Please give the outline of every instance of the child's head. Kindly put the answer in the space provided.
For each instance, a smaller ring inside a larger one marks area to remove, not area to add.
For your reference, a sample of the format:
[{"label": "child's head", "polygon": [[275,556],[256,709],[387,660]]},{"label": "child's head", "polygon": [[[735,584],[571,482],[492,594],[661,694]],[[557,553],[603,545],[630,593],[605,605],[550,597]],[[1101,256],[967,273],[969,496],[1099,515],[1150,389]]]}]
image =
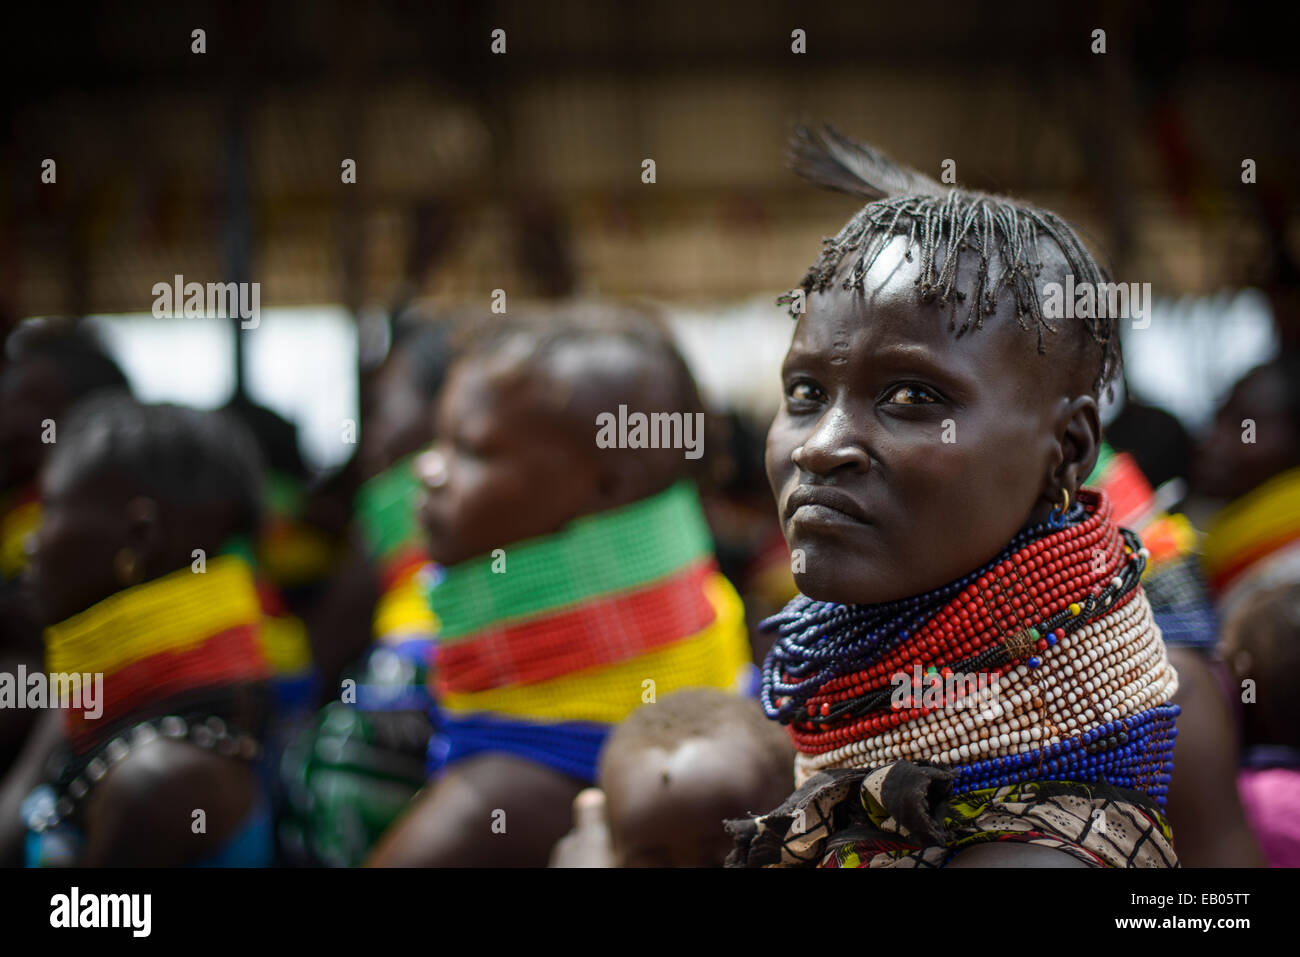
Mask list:
[{"label": "child's head", "polygon": [[256,534],[261,512],[261,467],[255,444],[245,429],[228,416],[169,405],[143,405],[124,395],[100,395],[77,406],[59,426],[58,440],[41,478],[42,518],[28,570],[34,600],[43,624],[59,622],[127,587],[191,565],[196,548],[210,558],[231,536]]},{"label": "child's head", "polygon": [[767,720],[755,700],[714,690],[689,690],[666,696],[659,702],[643,705],[614,730],[602,753],[598,780],[605,794],[611,848],[616,866],[721,867],[733,843],[722,822],[777,805],[787,797],[793,782],[793,750],[787,735],[778,725]]},{"label": "child's head", "polygon": [[1119,339],[1109,318],[1054,319],[1043,310],[1046,283],[1090,284],[1102,294],[1096,311],[1106,316],[1105,276],[1067,224],[1051,213],[1012,199],[945,188],[829,131],[821,137],[802,131],[795,150],[801,173],[822,184],[849,189],[872,200],[827,246],[802,283],[806,302],[783,367],[784,402],[768,434],[767,466],[802,593],[820,600],[871,604],[921,593],[951,581],[993,557],[1028,521],[1040,521],[1076,491],[1095,463],[1100,437],[1099,394],[1119,370]]},{"label": "child's head", "polygon": [[597,441],[599,416],[627,412],[675,412],[692,417],[702,409],[694,381],[667,331],[650,317],[621,308],[581,304],[530,313],[522,318],[497,318],[454,364],[436,407],[434,446],[416,461],[427,491],[419,513],[434,560],[452,565],[512,543],[556,531],[578,517],[624,505],[659,492],[687,474],[693,464],[679,448],[601,448]]},{"label": "child's head", "polygon": [[1224,623],[1219,649],[1224,660],[1238,682],[1252,681],[1253,697],[1243,708],[1243,725],[1247,744],[1267,744],[1300,747],[1300,682],[1296,677],[1300,668],[1300,583],[1264,587],[1243,599]]}]

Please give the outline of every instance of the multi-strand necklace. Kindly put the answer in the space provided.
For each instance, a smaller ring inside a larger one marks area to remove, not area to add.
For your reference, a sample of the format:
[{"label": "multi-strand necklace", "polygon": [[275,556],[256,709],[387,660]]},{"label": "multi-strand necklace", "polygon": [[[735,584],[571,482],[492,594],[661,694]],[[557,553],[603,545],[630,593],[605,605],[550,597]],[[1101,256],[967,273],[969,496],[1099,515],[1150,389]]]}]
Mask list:
[{"label": "multi-strand necklace", "polygon": [[877,767],[899,760],[923,761],[950,767],[963,791],[1032,780],[1103,782],[1146,792],[1162,804],[1172,769],[1175,707],[1168,703],[1177,685],[1139,582],[1148,555],[1137,536],[1114,525],[1105,493],[1084,489],[1074,509],[1056,521],[1026,528],[988,564],[934,592],[876,606],[846,606],[799,598],[763,625],[779,632],[763,672],[763,703],[768,715],[787,724],[796,747],[799,777],[832,767]]}]

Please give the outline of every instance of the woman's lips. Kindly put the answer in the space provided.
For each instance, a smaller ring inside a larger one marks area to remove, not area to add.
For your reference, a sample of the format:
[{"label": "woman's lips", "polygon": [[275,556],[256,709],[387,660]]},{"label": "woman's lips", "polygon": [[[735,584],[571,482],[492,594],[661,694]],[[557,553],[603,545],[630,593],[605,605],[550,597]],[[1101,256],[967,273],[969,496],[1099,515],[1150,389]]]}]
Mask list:
[{"label": "woman's lips", "polygon": [[797,526],[803,525],[814,526],[845,525],[862,526],[864,522],[846,513],[832,507],[821,504],[805,504],[795,509],[790,519],[791,524]]},{"label": "woman's lips", "polygon": [[852,496],[841,490],[827,486],[800,485],[791,492],[785,503],[785,517],[790,524],[823,526],[830,525],[858,525],[869,524],[868,515]]}]

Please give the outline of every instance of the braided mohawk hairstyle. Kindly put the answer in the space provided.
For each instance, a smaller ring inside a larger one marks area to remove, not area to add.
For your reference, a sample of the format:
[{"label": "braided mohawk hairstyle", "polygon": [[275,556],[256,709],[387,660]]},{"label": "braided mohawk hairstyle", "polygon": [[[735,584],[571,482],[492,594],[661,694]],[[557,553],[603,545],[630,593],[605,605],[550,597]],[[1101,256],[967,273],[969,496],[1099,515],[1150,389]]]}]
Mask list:
[{"label": "braided mohawk hairstyle", "polygon": [[[912,262],[914,249],[919,249],[921,270],[917,283],[922,301],[951,307],[950,328],[959,331],[982,327],[983,318],[993,312],[1004,290],[1010,289],[1015,298],[1017,318],[1023,329],[1037,328],[1039,353],[1045,353],[1043,331],[1058,332],[1044,314],[1035,281],[1043,268],[1038,251],[1039,239],[1050,239],[1060,249],[1077,284],[1088,283],[1100,290],[1109,279],[1068,223],[1055,214],[1011,198],[943,186],[919,172],[898,165],[881,151],[847,138],[827,125],[817,130],[799,126],[792,137],[787,158],[796,173],[815,185],[864,198],[870,202],[832,238],[825,239],[823,250],[800,284],[805,294],[826,291],[848,256],[858,257],[842,288],[855,289],[894,236],[907,236],[906,260]],[[1081,319],[1081,328],[1099,346],[1098,371],[1091,387],[1096,394],[1111,383],[1120,369],[1120,345],[1115,319],[1107,315],[1106,296],[1097,296],[1096,317]],[[961,252],[978,253],[979,265],[969,308],[959,326],[956,305],[967,300],[968,291],[957,288],[958,265]],[[990,275],[995,256],[1003,267],[997,276]],[[793,304],[793,294],[779,297],[778,304]]]}]

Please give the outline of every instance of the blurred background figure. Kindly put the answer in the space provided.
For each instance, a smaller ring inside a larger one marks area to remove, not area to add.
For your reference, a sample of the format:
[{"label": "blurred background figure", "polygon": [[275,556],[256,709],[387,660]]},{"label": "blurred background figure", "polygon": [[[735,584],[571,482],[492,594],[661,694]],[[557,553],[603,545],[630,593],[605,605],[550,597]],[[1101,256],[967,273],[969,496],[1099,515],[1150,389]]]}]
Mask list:
[{"label": "blurred background figure", "polygon": [[[127,389],[127,379],[89,327],[74,321],[52,320],[26,324],[6,340],[0,374],[0,673],[15,674],[22,665],[29,673],[41,669],[43,655],[38,627],[21,576],[27,562],[26,542],[40,524],[41,509],[37,485],[38,473],[55,444],[66,413],[78,400],[106,389]],[[4,708],[0,710],[0,780],[16,758],[41,712],[22,708]]]},{"label": "blurred background figure", "polygon": [[[695,382],[667,330],[650,312],[597,301],[578,301],[525,312],[482,329],[454,364],[435,409],[436,441],[415,463],[424,491],[417,511],[430,557],[442,566],[427,596],[438,623],[433,664],[434,726],[428,752],[429,783],[376,847],[369,863],[381,866],[542,866],[568,826],[572,799],[595,779],[599,750],[612,730],[640,704],[672,691],[700,686],[738,691],[751,687],[753,668],[740,599],[718,568],[696,486],[705,418]],[[675,417],[677,429],[633,442],[627,421],[653,413]],[[620,432],[600,441],[594,428],[607,416],[625,420]]]},{"label": "blurred background figure", "polygon": [[1248,373],[1234,387],[1217,414],[1197,459],[1196,489],[1224,504],[1210,523],[1203,551],[1203,565],[1223,614],[1230,614],[1246,595],[1261,587],[1300,581],[1300,353],[1288,352]]},{"label": "blurred background figure", "polygon": [[409,309],[396,321],[389,354],[369,379],[367,411],[359,454],[363,482],[357,493],[351,557],[344,564],[316,621],[317,646],[326,671],[339,675],[337,700],[330,702],[284,757],[282,771],[290,811],[280,829],[289,858],[303,864],[358,866],[424,781],[425,753],[432,728],[427,715],[433,701],[427,689],[436,623],[425,596],[434,572],[415,518],[420,488],[412,459],[435,439],[433,406],[456,352],[453,318]]},{"label": "blurred background figure", "polygon": [[[92,866],[153,865],[268,866],[272,859],[271,813],[257,761],[268,708],[266,681],[271,675],[261,642],[261,609],[250,555],[261,517],[261,465],[252,439],[227,417],[164,405],[142,405],[125,396],[95,396],[72,410],[40,481],[41,523],[31,543],[27,575],[37,619],[44,626],[45,666],[51,674],[81,676],[83,700],[60,711],[63,741],[53,750],[45,781],[22,802],[28,866]],[[86,706],[93,675],[95,701]]]},{"label": "blurred background figure", "polygon": [[1225,626],[1222,649],[1240,690],[1242,768],[1237,780],[1246,813],[1269,864],[1274,867],[1300,867],[1300,688],[1296,679],[1300,671],[1300,584],[1294,583],[1259,589],[1244,598]]}]

